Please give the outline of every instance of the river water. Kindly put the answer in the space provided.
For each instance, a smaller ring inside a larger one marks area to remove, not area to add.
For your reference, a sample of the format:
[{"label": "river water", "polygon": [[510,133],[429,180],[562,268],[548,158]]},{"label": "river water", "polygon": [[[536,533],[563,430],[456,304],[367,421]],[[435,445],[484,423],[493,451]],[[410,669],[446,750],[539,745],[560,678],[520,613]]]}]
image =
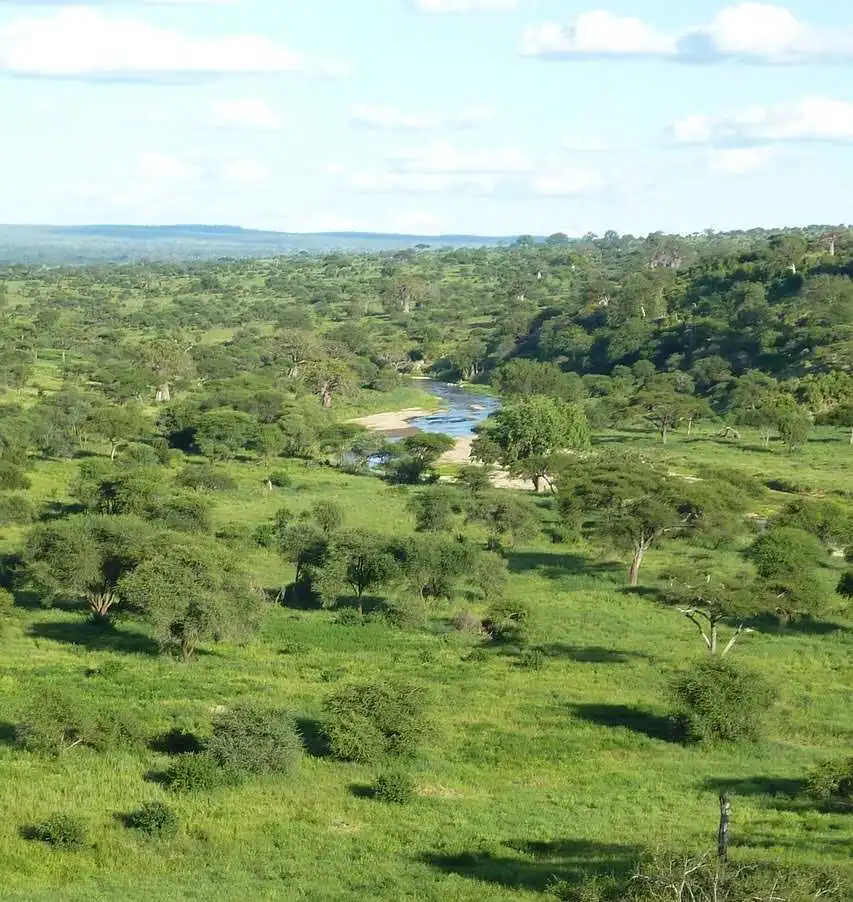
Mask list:
[{"label": "river water", "polygon": [[456,438],[465,438],[473,435],[475,427],[500,407],[500,402],[498,398],[465,390],[456,385],[429,380],[417,380],[416,385],[423,390],[440,398],[444,409],[423,417],[416,418],[409,421],[409,425],[429,433],[443,433]]}]

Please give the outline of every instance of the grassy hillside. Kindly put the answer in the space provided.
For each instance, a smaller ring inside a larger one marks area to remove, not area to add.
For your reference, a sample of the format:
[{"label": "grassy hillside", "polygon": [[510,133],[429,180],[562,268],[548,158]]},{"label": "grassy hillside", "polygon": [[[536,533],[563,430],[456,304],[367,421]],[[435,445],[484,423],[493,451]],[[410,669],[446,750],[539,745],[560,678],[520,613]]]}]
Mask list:
[{"label": "grassy hillside", "polygon": [[[593,873],[626,870],[649,845],[701,850],[714,845],[719,791],[733,793],[733,855],[737,861],[765,860],[839,868],[851,878],[851,816],[823,812],[799,794],[800,782],[815,762],[851,748],[850,688],[853,677],[853,624],[839,616],[785,628],[763,623],[735,651],[737,659],[760,670],[781,692],[763,743],[741,747],[687,747],[668,741],[666,688],[674,673],[704,652],[689,622],[653,599],[657,577],[686,547],[680,543],[660,547],[649,560],[640,592],[624,591],[625,557],[590,543],[554,544],[545,533],[555,514],[542,499],[542,532],[508,552],[511,596],[528,600],[533,614],[524,644],[496,644],[451,628],[453,613],[470,605],[462,598],[435,606],[424,629],[398,629],[377,610],[359,624],[335,611],[294,609],[270,604],[261,634],[247,645],[213,644],[188,665],[160,655],[143,622],[126,617],[112,630],[95,629],[75,610],[18,607],[0,638],[0,681],[4,700],[0,752],[0,868],[3,899],[32,901],[193,899],[348,900],[537,900],[552,877],[574,881]],[[23,753],[12,746],[12,726],[32,700],[57,686],[126,711],[150,739],[176,726],[206,735],[214,709],[245,698],[284,707],[297,716],[309,750],[296,777],[261,777],[234,788],[176,797],[156,781],[170,759],[143,746],[102,754],[76,747],[53,759]],[[328,758],[320,730],[323,696],[343,681],[397,676],[427,687],[432,732],[412,768],[418,796],[409,806],[389,805],[368,797],[376,769]],[[259,464],[230,463],[238,488],[216,496],[215,526],[229,529],[256,574],[272,591],[292,578],[292,569],[272,553],[239,539],[240,527],[256,527],[285,504],[296,512],[330,496],[344,505],[347,525],[369,527],[397,537],[414,529],[405,501],[412,489],[390,487],[378,479],[287,463],[293,485],[267,496]],[[664,450],[647,432],[611,432],[599,441],[638,446],[687,474],[707,460],[810,490],[851,489],[852,452],[834,430],[825,430],[800,457],[762,450],[756,436],[731,447],[706,435],[677,438]],[[57,811],[75,812],[90,829],[91,844],[80,852],[55,851],[24,839],[20,831]],[[119,817],[153,798],[174,806],[183,824],[179,838],[168,843],[140,838]],[[34,497],[60,502],[77,463],[40,462],[32,473]],[[6,554],[21,547],[21,529],[6,528],[0,540]],[[760,514],[780,506],[790,496],[774,491]]]}]

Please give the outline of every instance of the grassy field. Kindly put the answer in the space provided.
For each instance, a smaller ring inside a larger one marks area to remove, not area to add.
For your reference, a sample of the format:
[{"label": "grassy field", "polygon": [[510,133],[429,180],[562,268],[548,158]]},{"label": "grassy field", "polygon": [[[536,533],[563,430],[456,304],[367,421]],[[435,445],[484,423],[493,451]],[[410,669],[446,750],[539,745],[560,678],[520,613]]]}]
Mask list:
[{"label": "grassy field", "polygon": [[[623,591],[626,562],[609,549],[552,543],[545,533],[510,552],[511,593],[531,604],[533,618],[527,645],[544,651],[538,656],[451,630],[450,619],[466,600],[437,608],[428,630],[403,631],[374,616],[359,625],[340,624],[337,612],[270,607],[262,634],[248,646],[215,645],[188,665],[161,656],[142,625],[126,619],[112,632],[95,631],[77,612],[20,607],[0,638],[0,780],[0,899],[24,902],[99,902],[109,900],[469,900],[537,900],[551,877],[575,880],[586,874],[630,868],[643,849],[655,845],[703,851],[715,841],[718,792],[727,788],[733,797],[733,855],[740,861],[771,858],[783,862],[846,867],[853,886],[853,823],[850,816],[823,813],[796,795],[802,776],[820,759],[850,751],[853,741],[853,625],[841,616],[784,630],[769,625],[744,639],[735,656],[764,673],[780,691],[764,743],[736,748],[689,748],[667,741],[665,689],[673,673],[703,653],[699,638],[689,623],[646,593]],[[176,726],[206,732],[213,708],[246,698],[272,702],[297,714],[310,751],[294,779],[264,778],[208,795],[172,796],[152,778],[169,763],[165,755],[142,748],[103,755],[77,748],[56,759],[41,759],[12,748],[12,724],[30,700],[60,685],[128,711],[150,737]],[[396,676],[427,686],[433,731],[414,767],[418,798],[408,806],[387,805],[365,796],[375,771],[327,758],[318,733],[322,699],[341,680]],[[232,465],[239,490],[217,496],[216,527],[256,527],[284,504],[299,512],[320,498],[335,497],[346,509],[346,525],[371,527],[397,536],[413,530],[405,493],[378,480],[288,463],[294,485],[266,495],[259,465]],[[706,436],[676,436],[664,449],[646,432],[619,432],[600,436],[599,444],[633,445],[666,457],[673,469],[688,474],[700,465],[733,466],[791,490],[853,490],[853,452],[838,430],[817,431],[805,452],[791,456],[747,436],[735,445]],[[56,851],[24,840],[20,830],[60,810],[84,817],[94,841],[81,852]],[[141,838],[121,824],[119,816],[154,798],[175,806],[184,825],[178,840],[165,844]],[[33,496],[62,500],[75,463],[42,462],[33,473]],[[273,553],[246,544],[253,570],[273,592],[293,575]],[[650,554],[643,580],[647,587],[684,547],[675,542]],[[2,552],[20,547],[21,530],[0,532]],[[760,513],[767,514],[790,496],[773,491]],[[424,399],[410,392],[393,400],[401,406],[420,405]]]}]

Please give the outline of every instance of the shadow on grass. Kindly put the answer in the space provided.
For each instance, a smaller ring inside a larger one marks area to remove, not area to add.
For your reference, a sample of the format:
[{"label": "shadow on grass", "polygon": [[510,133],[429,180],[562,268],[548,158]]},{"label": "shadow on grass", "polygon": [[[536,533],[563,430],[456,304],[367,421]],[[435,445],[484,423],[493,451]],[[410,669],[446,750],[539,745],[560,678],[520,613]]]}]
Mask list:
[{"label": "shadow on grass", "polygon": [[779,619],[769,614],[752,617],[748,623],[751,628],[759,632],[770,634],[774,633],[780,635],[788,634],[810,636],[823,636],[843,632],[851,632],[851,627],[838,622],[818,620],[808,617],[782,624]]},{"label": "shadow on grass", "polygon": [[443,872],[501,885],[510,889],[521,889],[542,892],[554,881],[564,881],[578,886],[587,878],[612,875],[627,876],[643,852],[639,847],[619,844],[603,844],[582,840],[566,840],[547,842],[518,840],[504,843],[506,849],[528,858],[496,854],[490,851],[461,853],[457,855],[427,854],[421,857],[422,861]]},{"label": "shadow on grass", "polygon": [[64,519],[73,515],[84,513],[86,509],[84,505],[77,503],[67,503],[55,501],[50,501],[42,510],[39,517],[39,521],[46,522]]},{"label": "shadow on grass", "polygon": [[305,749],[313,758],[326,758],[331,757],[332,751],[321,721],[311,718],[304,717],[296,719],[296,728]]},{"label": "shadow on grass", "polygon": [[375,789],[371,786],[367,784],[350,784],[348,788],[351,795],[354,797],[362,799],[374,799],[376,795]]},{"label": "shadow on grass", "polygon": [[203,743],[197,735],[179,728],[174,728],[166,732],[154,737],[147,745],[153,751],[172,756],[190,753],[200,753],[203,749]]},{"label": "shadow on grass", "polygon": [[562,643],[553,643],[537,646],[548,658],[565,658],[580,663],[626,664],[632,660],[649,659],[649,655],[641,652],[619,650],[598,646],[575,646]]},{"label": "shadow on grass", "polygon": [[778,777],[757,776],[744,778],[714,778],[704,781],[703,788],[716,792],[726,792],[739,796],[757,796],[793,798],[802,794],[804,789],[804,781],[790,778]]},{"label": "shadow on grass", "polygon": [[158,645],[149,637],[141,633],[118,629],[110,625],[94,624],[86,621],[72,622],[57,621],[33,625],[28,632],[30,636],[85,648],[94,651],[110,651],[120,653],[156,656],[160,650]]},{"label": "shadow on grass", "polygon": [[568,554],[541,552],[510,552],[505,555],[512,573],[526,573],[534,571],[550,579],[558,579],[568,575],[609,575],[619,573],[625,568],[617,562],[592,562],[577,554]]},{"label": "shadow on grass", "polygon": [[13,746],[17,745],[17,738],[15,725],[12,723],[3,721],[5,722],[0,722],[0,745]]},{"label": "shadow on grass", "polygon": [[672,721],[668,718],[639,708],[620,705],[598,704],[581,704],[572,706],[572,715],[593,724],[613,728],[623,728],[656,740],[671,742],[676,742]]}]

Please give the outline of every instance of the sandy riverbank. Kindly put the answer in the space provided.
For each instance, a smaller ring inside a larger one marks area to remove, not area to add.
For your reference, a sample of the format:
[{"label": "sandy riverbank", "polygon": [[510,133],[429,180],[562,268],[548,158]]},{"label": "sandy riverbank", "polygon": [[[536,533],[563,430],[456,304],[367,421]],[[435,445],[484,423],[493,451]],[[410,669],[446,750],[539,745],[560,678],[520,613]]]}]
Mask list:
[{"label": "sandy riverbank", "polygon": [[430,415],[436,413],[440,408],[429,409],[425,408],[406,408],[399,410],[368,415],[352,421],[370,430],[386,433],[395,433],[412,428],[409,424],[410,420]]}]

